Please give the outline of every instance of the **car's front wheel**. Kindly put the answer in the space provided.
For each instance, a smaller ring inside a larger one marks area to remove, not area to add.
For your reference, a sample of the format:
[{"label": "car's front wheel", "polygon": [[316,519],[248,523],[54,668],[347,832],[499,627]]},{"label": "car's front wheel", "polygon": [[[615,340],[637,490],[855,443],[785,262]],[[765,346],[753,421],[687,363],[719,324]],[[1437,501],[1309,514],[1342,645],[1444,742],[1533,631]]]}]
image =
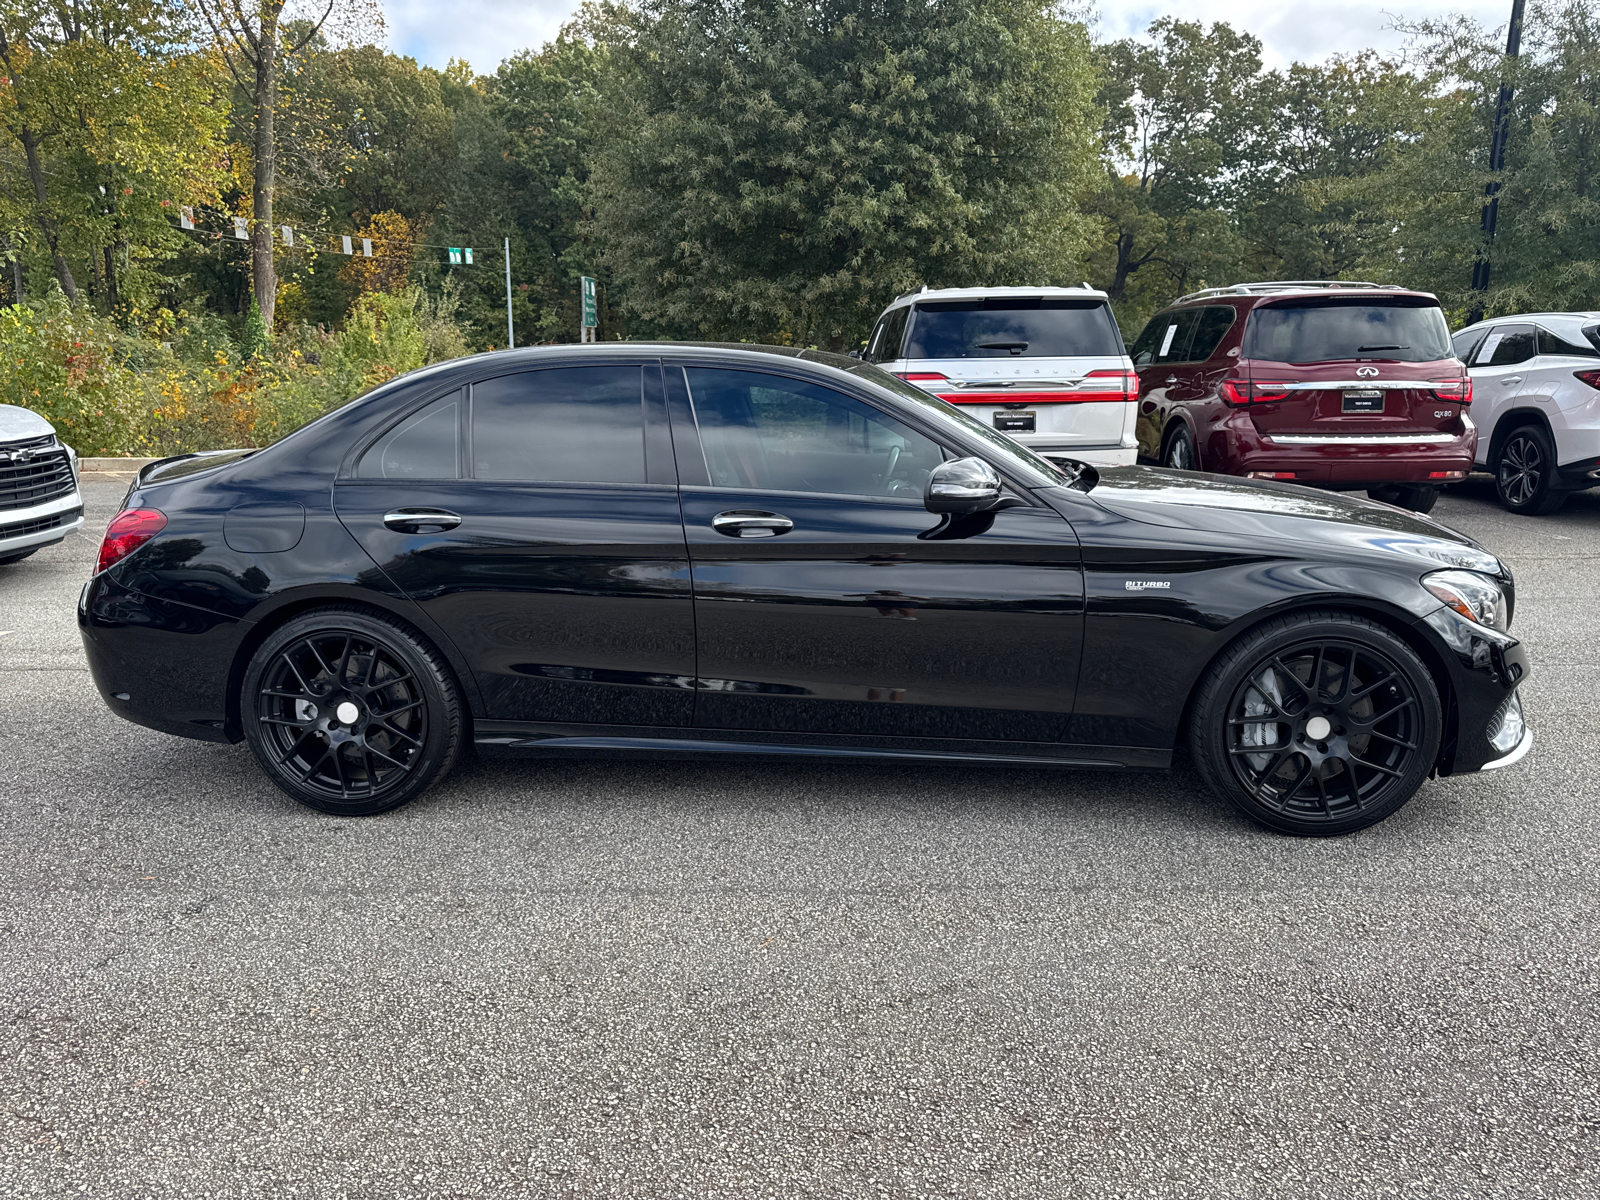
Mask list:
[{"label": "car's front wheel", "polygon": [[33,547],[22,551],[12,552],[8,554],[0,555],[0,566],[9,565],[23,560],[29,557],[37,551],[38,547]]},{"label": "car's front wheel", "polygon": [[1428,776],[1438,753],[1442,728],[1442,705],[1430,673],[1407,644],[1382,626],[1354,614],[1317,612],[1274,618],[1246,634],[1211,666],[1195,696],[1190,719],[1190,749],[1197,768],[1210,787],[1256,820],[1279,831],[1305,836],[1347,834],[1380,821],[1408,802]]},{"label": "car's front wheel", "polygon": [[247,743],[270,778],[296,801],[338,815],[373,815],[409,802],[450,771],[460,754],[467,723],[452,672],[439,653],[402,625],[364,609],[341,607],[314,610],[295,617],[270,635],[255,652],[244,675],[240,709]]},{"label": "car's front wheel", "polygon": [[1498,497],[1507,511],[1520,515],[1548,515],[1557,511],[1566,500],[1566,493],[1556,487],[1556,456],[1553,442],[1544,429],[1536,425],[1526,425],[1512,431],[1500,445],[1494,466]]}]

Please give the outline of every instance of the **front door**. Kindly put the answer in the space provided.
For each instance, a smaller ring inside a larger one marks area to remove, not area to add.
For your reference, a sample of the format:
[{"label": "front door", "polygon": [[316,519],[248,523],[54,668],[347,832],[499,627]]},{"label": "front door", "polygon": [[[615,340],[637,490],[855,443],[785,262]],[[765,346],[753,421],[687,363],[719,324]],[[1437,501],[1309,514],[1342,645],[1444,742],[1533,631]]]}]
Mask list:
[{"label": "front door", "polygon": [[976,521],[945,523],[922,507],[926,474],[946,453],[935,441],[860,398],[774,372],[669,365],[666,372],[694,585],[699,661],[695,724],[707,728],[901,737],[1058,741],[1073,706],[1082,636],[1082,581],[1076,537],[1059,514],[1031,502]]},{"label": "front door", "polygon": [[694,645],[690,580],[657,363],[607,363],[505,373],[436,399],[382,434],[335,489],[337,514],[386,576],[452,638],[476,675],[488,720],[687,726],[693,707]]}]

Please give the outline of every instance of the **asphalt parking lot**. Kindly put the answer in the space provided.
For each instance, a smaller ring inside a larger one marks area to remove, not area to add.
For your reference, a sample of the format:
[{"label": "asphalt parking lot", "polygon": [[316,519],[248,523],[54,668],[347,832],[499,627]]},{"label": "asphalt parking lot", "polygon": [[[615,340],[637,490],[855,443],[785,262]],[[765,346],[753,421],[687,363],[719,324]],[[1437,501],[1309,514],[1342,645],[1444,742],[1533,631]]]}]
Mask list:
[{"label": "asphalt parking lot", "polygon": [[1435,781],[1387,823],[1344,840],[1299,841],[1263,832],[1219,806],[1191,775],[1139,776],[869,765],[486,759],[410,807],[376,820],[339,820],[295,806],[259,776],[246,750],[177,740],[121,722],[89,683],[73,605],[123,482],[92,482],[86,532],[0,575],[0,1196],[130,1197],[1592,1197],[1600,1192],[1600,847],[1600,491],[1577,497],[1555,518],[1513,519],[1476,480],[1444,497],[1434,514],[1502,554],[1519,576],[1517,623],[1537,667],[1523,694],[1538,741],[1525,762],[1501,772]]}]

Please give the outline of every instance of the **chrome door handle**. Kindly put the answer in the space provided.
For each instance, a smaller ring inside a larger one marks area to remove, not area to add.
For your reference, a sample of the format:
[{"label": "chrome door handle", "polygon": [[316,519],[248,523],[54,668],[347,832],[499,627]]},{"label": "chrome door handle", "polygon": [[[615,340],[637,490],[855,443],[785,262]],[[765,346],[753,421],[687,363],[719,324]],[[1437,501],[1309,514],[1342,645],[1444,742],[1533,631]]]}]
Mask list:
[{"label": "chrome door handle", "polygon": [[1169,384],[1172,383],[1177,382],[1177,376],[1168,376],[1165,382]]},{"label": "chrome door handle", "polygon": [[780,515],[760,510],[730,510],[713,516],[711,524],[715,531],[729,537],[751,538],[775,536],[786,532],[793,528],[793,521]]},{"label": "chrome door handle", "polygon": [[424,531],[424,527],[430,527],[437,531],[451,530],[461,523],[461,517],[454,513],[440,509],[415,508],[393,510],[383,516],[383,524],[391,530],[408,533],[419,533]]},{"label": "chrome door handle", "polygon": [[1501,382],[1504,385],[1512,385],[1522,382],[1522,376],[1509,376],[1507,377],[1502,377]]}]

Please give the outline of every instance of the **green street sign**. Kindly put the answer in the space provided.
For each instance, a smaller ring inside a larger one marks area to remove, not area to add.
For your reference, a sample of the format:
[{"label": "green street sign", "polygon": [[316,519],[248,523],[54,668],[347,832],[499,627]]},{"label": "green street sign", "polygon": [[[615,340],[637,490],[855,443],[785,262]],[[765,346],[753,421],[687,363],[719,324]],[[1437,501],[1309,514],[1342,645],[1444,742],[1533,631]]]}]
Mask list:
[{"label": "green street sign", "polygon": [[461,265],[463,260],[462,255],[462,249],[457,247],[450,247],[448,250],[448,260],[450,265]]},{"label": "green street sign", "polygon": [[472,247],[464,247],[464,257],[465,265],[474,265],[474,252]]},{"label": "green street sign", "polygon": [[590,277],[581,277],[582,324],[583,328],[597,328],[598,324],[596,280]]}]

